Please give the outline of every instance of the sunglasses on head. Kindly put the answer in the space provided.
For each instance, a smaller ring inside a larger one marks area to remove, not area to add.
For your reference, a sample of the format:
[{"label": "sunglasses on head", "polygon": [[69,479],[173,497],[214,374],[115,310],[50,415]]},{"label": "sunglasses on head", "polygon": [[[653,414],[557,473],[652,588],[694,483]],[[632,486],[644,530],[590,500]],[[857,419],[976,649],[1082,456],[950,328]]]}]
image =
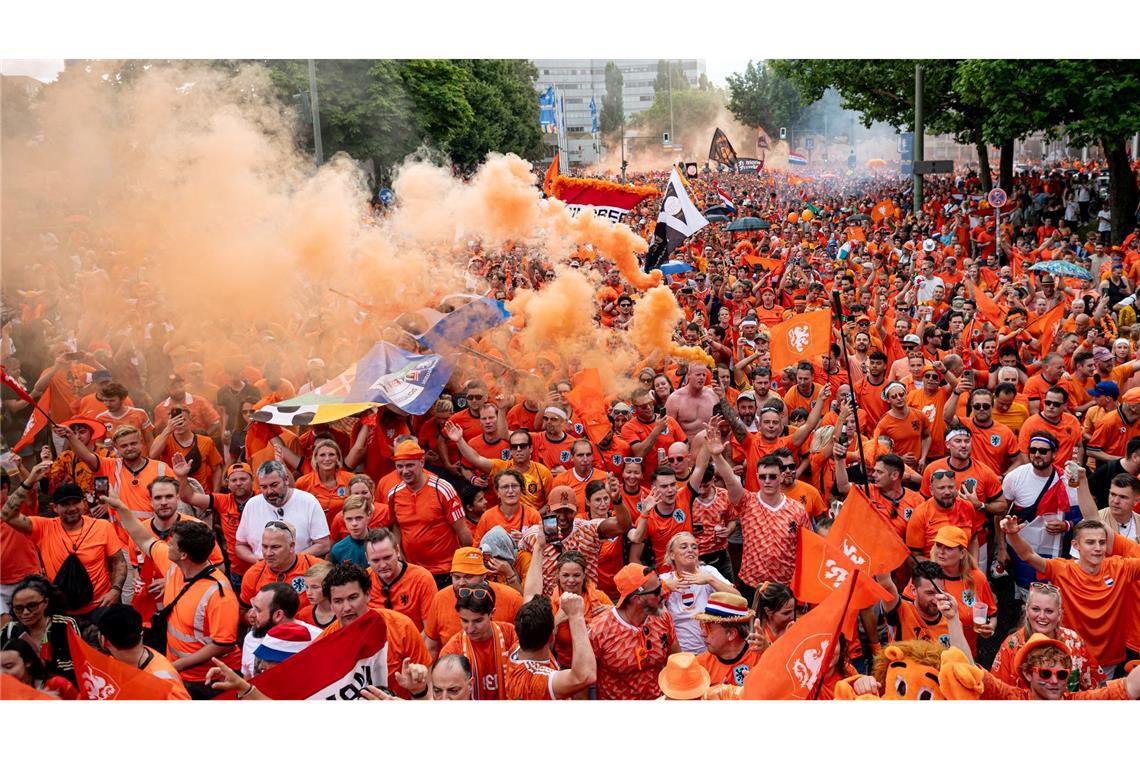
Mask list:
[{"label": "sunglasses on head", "polygon": [[1044,582],[1037,581],[1035,582],[1031,582],[1029,588],[1032,590],[1044,590],[1056,592],[1059,592],[1059,588],[1055,585]]},{"label": "sunglasses on head", "polygon": [[956,474],[952,471],[947,469],[941,469],[933,472],[931,476],[932,480],[939,479],[950,478],[954,478]]}]

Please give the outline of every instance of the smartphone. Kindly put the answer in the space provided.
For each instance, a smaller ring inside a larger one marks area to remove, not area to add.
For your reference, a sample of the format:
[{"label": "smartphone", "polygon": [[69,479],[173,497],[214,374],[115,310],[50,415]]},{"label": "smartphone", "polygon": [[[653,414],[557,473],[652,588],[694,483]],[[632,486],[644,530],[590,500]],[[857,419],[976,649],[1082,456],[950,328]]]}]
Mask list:
[{"label": "smartphone", "polygon": [[703,524],[698,523],[694,523],[692,527],[694,535],[699,535],[704,532],[704,528]]},{"label": "smartphone", "polygon": [[96,476],[94,479],[94,492],[97,498],[101,496],[105,496],[109,494],[109,478],[105,476]]},{"label": "smartphone", "polygon": [[84,358],[85,354],[82,352],[75,351],[64,354],[64,358],[69,361],[76,361]]},{"label": "smartphone", "polygon": [[560,537],[560,533],[556,517],[554,515],[543,517],[542,524],[544,535],[547,541],[552,541],[556,540]]}]

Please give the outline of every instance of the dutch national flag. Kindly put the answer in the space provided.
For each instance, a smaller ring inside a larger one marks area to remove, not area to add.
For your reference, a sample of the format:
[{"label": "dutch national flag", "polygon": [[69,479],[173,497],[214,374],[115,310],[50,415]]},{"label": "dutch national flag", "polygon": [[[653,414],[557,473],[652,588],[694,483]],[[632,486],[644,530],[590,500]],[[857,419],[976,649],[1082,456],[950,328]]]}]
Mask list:
[{"label": "dutch national flag", "polygon": [[801,154],[790,152],[788,158],[788,163],[794,165],[807,165],[808,162],[806,157]]},{"label": "dutch national flag", "polygon": [[731,200],[723,191],[718,189],[717,194],[723,205],[735,213],[735,206]]}]

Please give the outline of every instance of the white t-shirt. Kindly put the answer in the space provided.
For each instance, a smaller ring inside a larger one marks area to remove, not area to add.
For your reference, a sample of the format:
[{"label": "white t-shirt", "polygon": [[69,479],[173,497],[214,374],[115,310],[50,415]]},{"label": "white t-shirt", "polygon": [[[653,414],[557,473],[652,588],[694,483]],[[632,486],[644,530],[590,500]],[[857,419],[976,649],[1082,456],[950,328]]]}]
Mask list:
[{"label": "white t-shirt", "polygon": [[257,559],[262,559],[261,546],[262,533],[266,523],[277,520],[289,523],[296,531],[296,551],[301,552],[310,547],[315,541],[329,537],[330,533],[326,518],[320,504],[312,494],[294,488],[289,499],[281,508],[271,506],[260,493],[249,499],[243,510],[236,534],[236,541],[249,545]]},{"label": "white t-shirt", "polygon": [[1098,225],[1098,232],[1111,231],[1111,215],[1109,209],[1103,209],[1097,213]]},{"label": "white t-shirt", "polygon": [[919,275],[923,280],[922,284],[918,287],[917,298],[919,302],[925,302],[932,299],[935,288],[941,285],[945,289],[945,282],[939,277],[935,275],[928,277]]},{"label": "white t-shirt", "polygon": [[[666,608],[672,616],[681,651],[697,654],[706,651],[706,646],[700,630],[700,622],[693,619],[693,614],[703,612],[709,597],[717,590],[710,584],[691,585],[684,589],[672,590],[665,601]],[[714,567],[701,564],[698,571],[724,583],[729,583]],[[659,577],[673,589],[677,578],[675,573],[669,572]]]},{"label": "white t-shirt", "polygon": [[[1035,473],[1032,465],[1027,463],[1016,468],[1004,477],[1002,487],[1003,495],[1016,510],[1026,509],[1035,504],[1050,476],[1040,476]],[[1049,534],[1045,529],[1045,521],[1041,515],[1038,515],[1021,530],[1021,537],[1027,541],[1040,556],[1052,558],[1060,555],[1061,535]],[[1077,489],[1065,484],[1070,506],[1078,503]]]}]

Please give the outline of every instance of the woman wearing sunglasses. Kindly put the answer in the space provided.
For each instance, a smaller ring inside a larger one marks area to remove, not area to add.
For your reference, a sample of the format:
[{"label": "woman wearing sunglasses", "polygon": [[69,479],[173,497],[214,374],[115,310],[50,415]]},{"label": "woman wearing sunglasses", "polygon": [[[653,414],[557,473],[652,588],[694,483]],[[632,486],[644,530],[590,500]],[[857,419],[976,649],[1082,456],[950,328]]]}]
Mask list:
[{"label": "woman wearing sunglasses", "polygon": [[0,633],[0,647],[13,640],[22,639],[31,645],[48,671],[61,675],[71,682],[77,683],[66,631],[70,628],[77,637],[81,635],[75,619],[57,613],[61,608],[57,591],[46,577],[32,574],[16,584],[12,598],[11,607],[15,620],[7,624]]},{"label": "woman wearing sunglasses", "polygon": [[1088,691],[1104,684],[1098,665],[1084,641],[1075,631],[1061,625],[1062,613],[1062,599],[1058,587],[1046,583],[1036,582],[1030,585],[1021,622],[1017,629],[1010,633],[999,648],[990,670],[996,678],[1013,686],[1028,688],[1029,684],[1016,664],[1022,649],[1031,636],[1038,634],[1062,642],[1070,655],[1071,665],[1066,683],[1068,691]]}]

